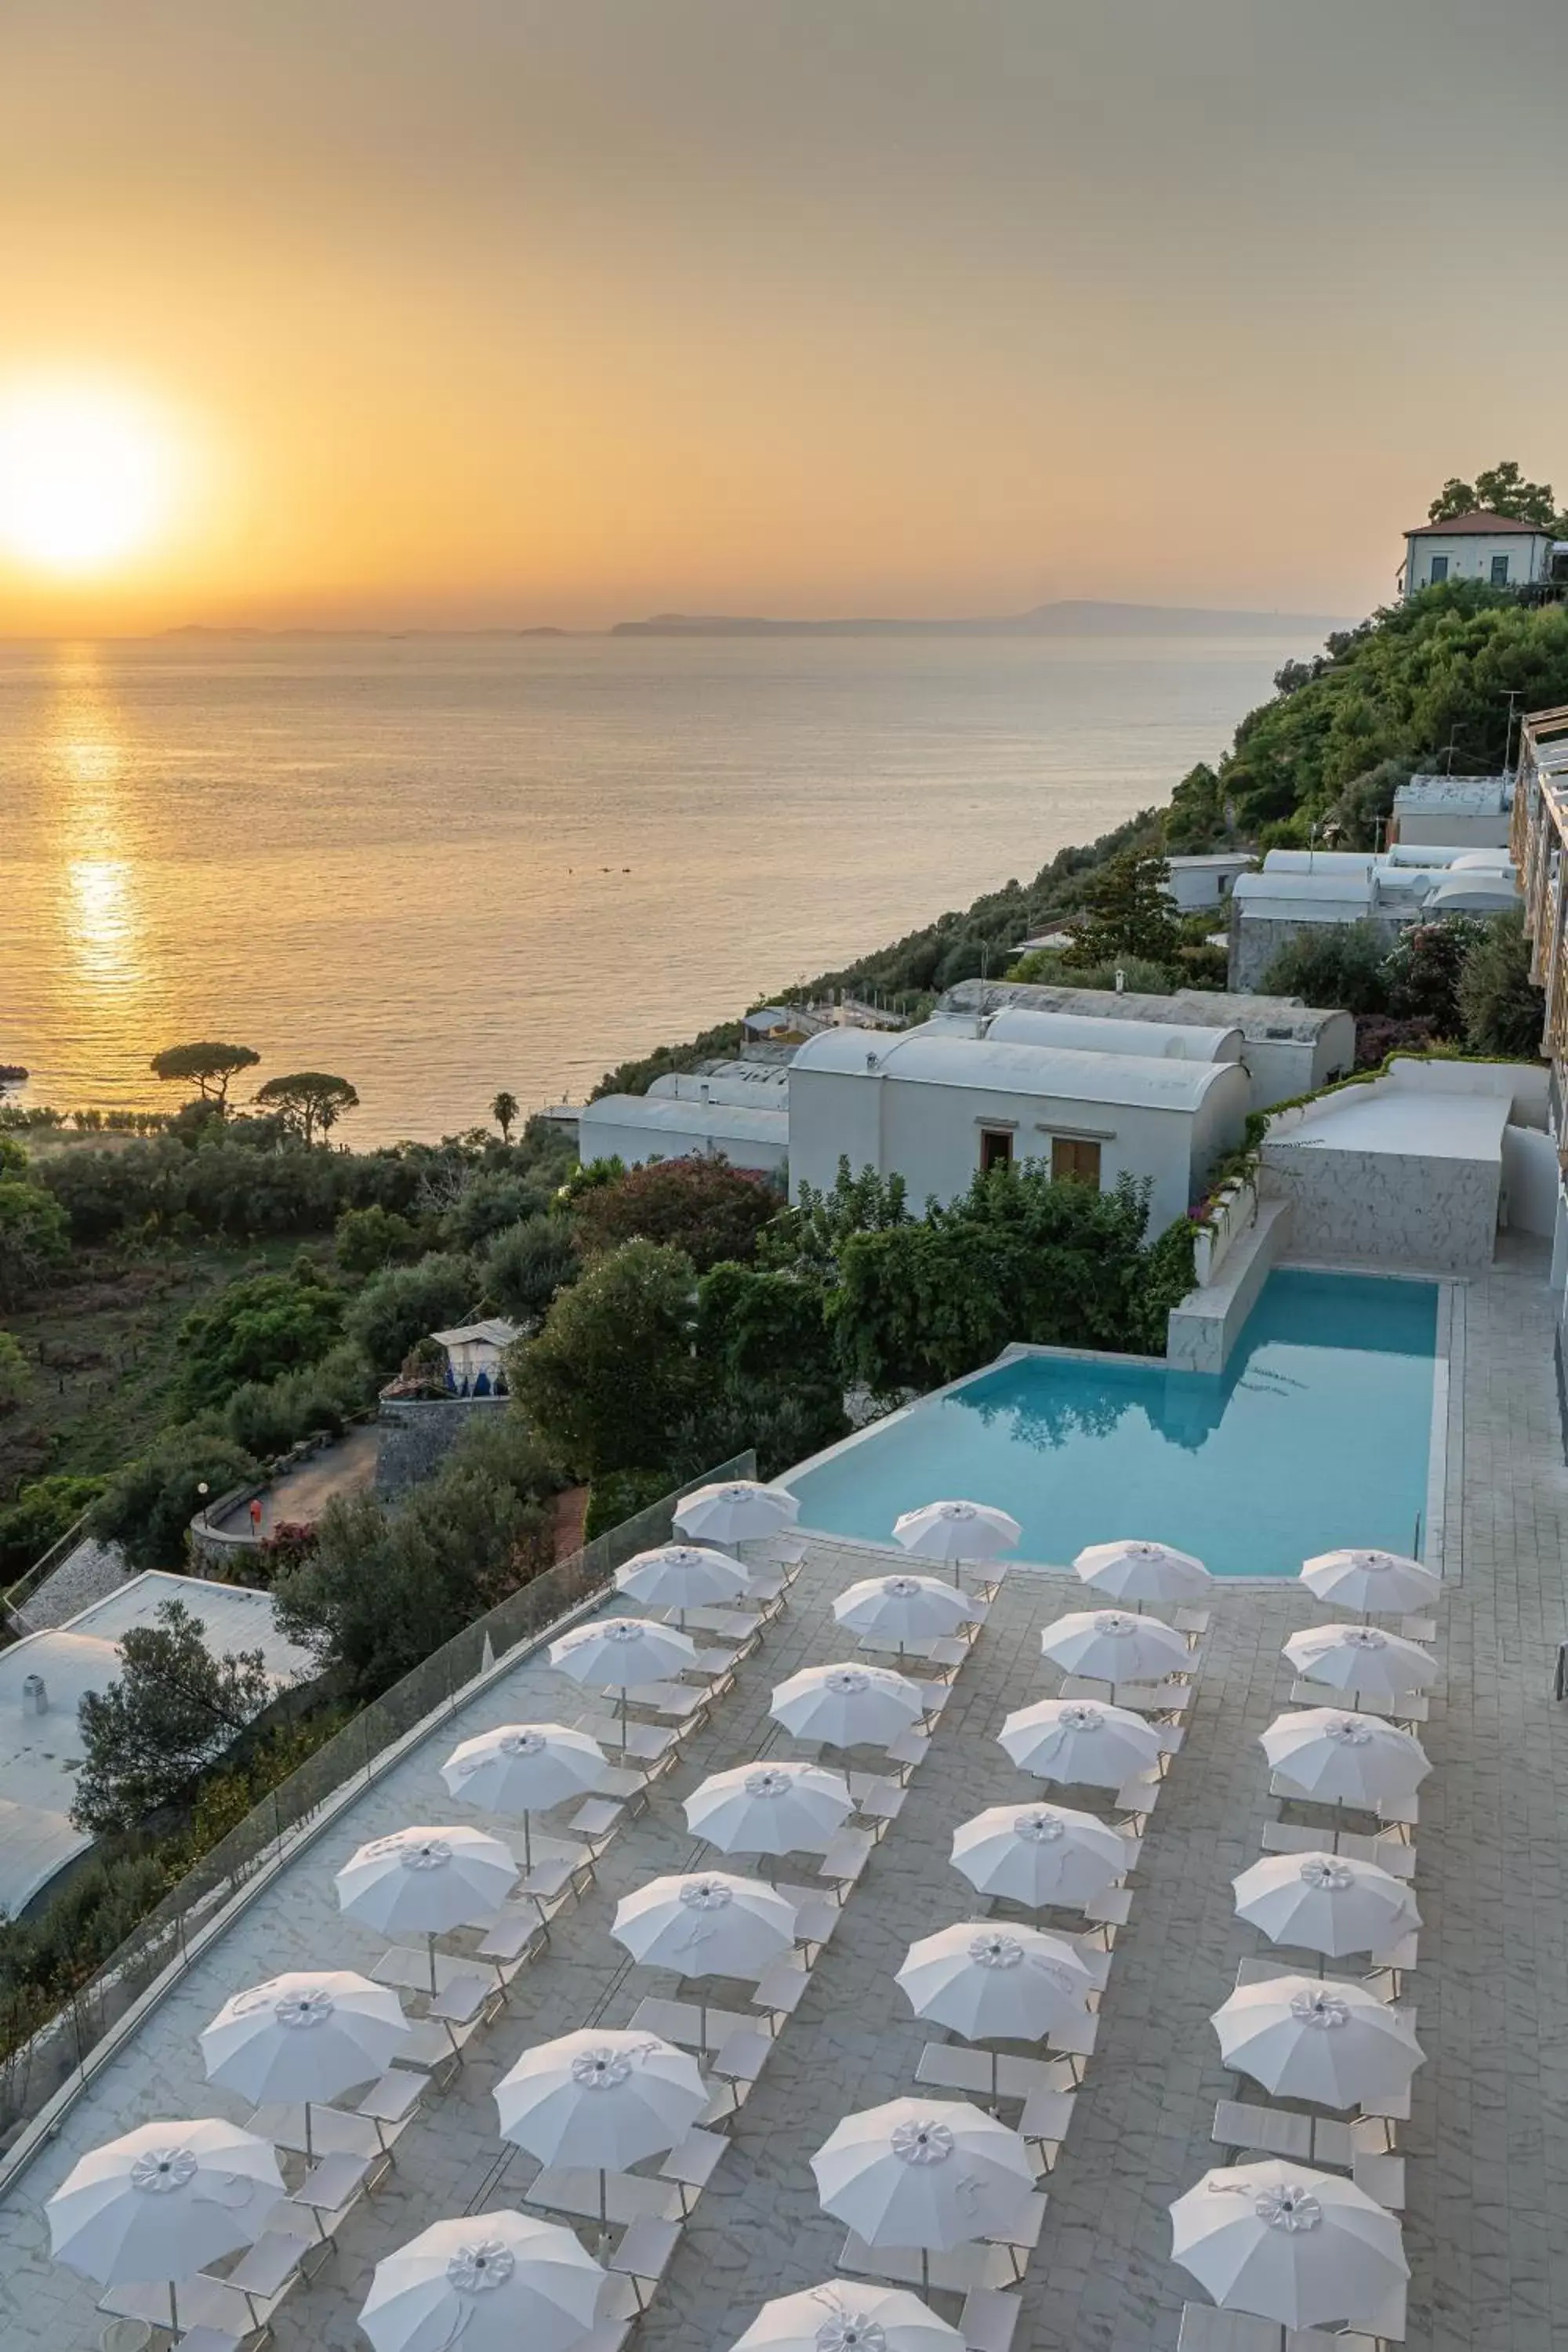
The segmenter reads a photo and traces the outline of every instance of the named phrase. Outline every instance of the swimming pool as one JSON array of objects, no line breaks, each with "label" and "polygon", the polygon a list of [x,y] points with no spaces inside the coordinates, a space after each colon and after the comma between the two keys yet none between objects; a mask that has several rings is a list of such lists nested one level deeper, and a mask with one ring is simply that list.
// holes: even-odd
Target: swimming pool
[{"label": "swimming pool", "polygon": [[1000,1506],[1022,1522],[1018,1558],[1065,1564],[1085,1545],[1123,1536],[1154,1538],[1197,1553],[1217,1575],[1294,1575],[1303,1557],[1348,1544],[1410,1551],[1426,1511],[1437,1381],[1437,1285],[1287,1269],[1269,1275],[1224,1374],[1211,1377],[1094,1358],[1029,1356],[988,1370],[879,1423],[784,1479],[800,1497],[803,1528],[885,1541],[899,1513],[940,1497],[961,1496]]}]

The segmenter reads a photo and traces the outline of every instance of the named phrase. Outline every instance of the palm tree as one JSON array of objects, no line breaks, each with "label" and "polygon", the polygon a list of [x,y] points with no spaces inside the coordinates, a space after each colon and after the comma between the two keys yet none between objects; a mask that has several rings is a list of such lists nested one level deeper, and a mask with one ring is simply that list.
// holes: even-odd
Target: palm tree
[{"label": "palm tree", "polygon": [[490,1106],[490,1114],[500,1129],[503,1143],[510,1144],[510,1129],[519,1113],[520,1106],[516,1097],[510,1092],[503,1090],[495,1095]]}]

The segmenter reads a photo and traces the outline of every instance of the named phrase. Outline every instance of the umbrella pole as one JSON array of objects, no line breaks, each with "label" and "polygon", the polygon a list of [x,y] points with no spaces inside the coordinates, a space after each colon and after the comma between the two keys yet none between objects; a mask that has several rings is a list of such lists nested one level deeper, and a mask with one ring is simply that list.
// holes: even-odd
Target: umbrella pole
[{"label": "umbrella pole", "polygon": [[707,2002],[705,1986],[700,1997],[700,2048],[705,2055],[707,2050],[706,2029]]},{"label": "umbrella pole", "polygon": [[429,1966],[430,1988],[431,1997],[434,2000],[437,1991],[436,1960],[436,1936],[434,1931],[427,1931],[427,1948]]},{"label": "umbrella pole", "polygon": [[308,2163],[313,2163],[312,2129],[312,2105],[310,2100],[307,2099],[304,2104],[304,2128],[305,2147],[304,2151]]},{"label": "umbrella pole", "polygon": [[524,1809],[523,1815],[525,1847],[525,1859],[524,1865],[525,1874],[531,1874],[531,1817],[528,1810]]},{"label": "umbrella pole", "polygon": [[923,2244],[921,2250],[921,2293],[923,2297],[929,2294],[929,2251]]},{"label": "umbrella pole", "polygon": [[177,2339],[179,2333],[179,2326],[177,2308],[177,2283],[172,2278],[169,2283],[170,2305],[171,2318],[170,2322],[171,2335]]}]

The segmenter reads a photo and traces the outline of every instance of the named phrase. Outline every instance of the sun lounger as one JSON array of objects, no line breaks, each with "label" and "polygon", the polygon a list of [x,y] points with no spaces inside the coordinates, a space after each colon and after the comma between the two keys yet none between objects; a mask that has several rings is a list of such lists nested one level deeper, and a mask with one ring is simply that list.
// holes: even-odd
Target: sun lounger
[{"label": "sun lounger", "polygon": [[[1402,1726],[1424,1724],[1429,1720],[1429,1705],[1426,1696],[1411,1693],[1388,1700],[1373,1699],[1357,1694],[1354,1703],[1357,1711],[1393,1721]],[[1334,1694],[1323,1685],[1303,1678],[1291,1684],[1289,1696],[1292,1703],[1312,1707],[1333,1704]]]},{"label": "sun lounger", "polygon": [[872,1834],[879,1840],[899,1815],[906,1800],[907,1790],[900,1783],[887,1777],[863,1773],[850,1773],[847,1778],[854,1799],[856,1814],[877,1824]]},{"label": "sun lounger", "polygon": [[1048,2170],[1054,2164],[1069,2128],[1076,2094],[1046,2085],[1031,2090],[1014,2126],[1032,2150],[1037,2150],[1037,2163],[1040,2169]]},{"label": "sun lounger", "polygon": [[1129,1923],[1133,1891],[1123,1885],[1102,1888],[1081,1906],[1086,1917],[1113,1928]]},{"label": "sun lounger", "polygon": [[756,2018],[725,2009],[710,2006],[704,2012],[700,2004],[650,1996],[639,2002],[631,2021],[632,2031],[654,2034],[677,2045],[700,2052],[720,2050],[731,2035],[756,2027]]},{"label": "sun lounger", "polygon": [[928,1731],[911,1727],[891,1743],[885,1751],[889,1760],[897,1766],[900,1781],[906,1783],[915,1769],[924,1760],[931,1745],[931,1736]]},{"label": "sun lounger", "polygon": [[833,1885],[836,1900],[842,1905],[862,1874],[877,1842],[876,1832],[852,1828],[842,1830],[832,1839],[823,1855],[818,1874]]},{"label": "sun lounger", "polygon": [[1329,1852],[1376,1864],[1396,1875],[1409,1879],[1415,1872],[1415,1846],[1391,1837],[1380,1838],[1355,1832],[1307,1827],[1283,1822],[1271,1822],[1265,1824],[1259,1840],[1265,1852],[1275,1853]]},{"label": "sun lounger", "polygon": [[967,2352],[1010,2352],[1022,2308],[1017,2295],[1005,2291],[983,2288],[971,2290],[965,2297],[958,2326]]},{"label": "sun lounger", "polygon": [[1375,2352],[1377,2339],[1371,2336],[1320,2330],[1281,2330],[1278,2325],[1246,2314],[1222,2311],[1214,2306],[1185,2304],[1183,2309],[1178,2352]]},{"label": "sun lounger", "polygon": [[795,1906],[795,1936],[797,1946],[805,1951],[808,1966],[813,1965],[818,1953],[831,1939],[843,1916],[841,1906],[816,1887],[775,1881],[776,1891]]},{"label": "sun lounger", "polygon": [[359,2100],[356,2112],[373,2121],[384,2149],[389,2151],[418,2110],[425,2095],[426,2083],[421,2074],[409,2069],[393,2067]]},{"label": "sun lounger", "polygon": [[1005,2103],[1026,2102],[1037,2093],[1047,2092],[1055,2098],[1063,2095],[1050,2090],[1056,2070],[1047,2063],[956,2042],[929,2042],[924,2046],[916,2071],[916,2080],[924,2086],[955,2089],[981,2098]]},{"label": "sun lounger", "polygon": [[312,2104],[308,2113],[303,2103],[268,2103],[255,2109],[247,2127],[279,2148],[316,2158],[336,2154],[378,2161],[385,2152],[375,2121],[362,2112],[347,2111],[324,2104]]},{"label": "sun lounger", "polygon": [[609,2271],[629,2278],[636,2292],[639,2309],[646,2310],[681,2241],[683,2224],[680,2220],[647,2220],[632,2222],[608,2261]]},{"label": "sun lounger", "polygon": [[682,2211],[689,2216],[700,2192],[707,2187],[731,2142],[721,2135],[696,2128],[663,2159],[659,2167],[659,2178],[675,2183],[680,2194]]},{"label": "sun lounger", "polygon": [[655,1715],[669,1717],[679,1729],[701,1727],[707,1720],[712,1703],[712,1692],[690,1683],[657,1682],[632,1686],[627,1695],[631,1705]]},{"label": "sun lounger", "polygon": [[1016,2263],[1005,2249],[978,2242],[922,2254],[921,2249],[871,2246],[853,2232],[847,2235],[837,2266],[849,2275],[873,2278],[923,2292],[932,2290],[966,2294],[977,2289],[1001,2290],[1016,2284]]},{"label": "sun lounger", "polygon": [[679,2215],[680,2197],[678,2186],[643,2175],[611,2170],[603,2176],[596,2170],[579,2167],[543,2167],[524,2193],[523,2202],[537,2209],[597,2221],[603,2214],[607,2221],[626,2229],[642,2221],[668,2221]]},{"label": "sun lounger", "polygon": [[752,1998],[757,2007],[766,2014],[771,2031],[776,2034],[798,2007],[810,1982],[811,1971],[798,1951],[776,1961],[757,1979]]},{"label": "sun lounger", "polygon": [[1180,1609],[1174,1612],[1171,1622],[1176,1630],[1190,1636],[1201,1637],[1209,1632],[1212,1613],[1209,1610]]},{"label": "sun lounger", "polygon": [[619,1800],[602,1797],[586,1799],[572,1817],[571,1827],[597,1848],[607,1843],[621,1824],[626,1807]]},{"label": "sun lounger", "polygon": [[1266,1956],[1243,1958],[1237,1965],[1236,1982],[1237,1989],[1305,1974],[1331,1988],[1339,1983],[1353,1984],[1363,1990],[1371,1991],[1392,2007],[1399,2007],[1414,2026],[1415,2005],[1394,2001],[1393,1971],[1380,1971],[1369,1976],[1351,1976],[1339,1969],[1332,1973],[1303,1964],[1295,1965]]}]

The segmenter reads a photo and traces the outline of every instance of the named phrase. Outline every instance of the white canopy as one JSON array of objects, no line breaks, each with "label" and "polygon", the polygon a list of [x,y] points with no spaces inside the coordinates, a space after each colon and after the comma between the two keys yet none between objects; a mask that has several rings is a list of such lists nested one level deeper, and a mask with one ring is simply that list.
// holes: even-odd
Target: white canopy
[{"label": "white canopy", "polygon": [[847,1588],[834,1602],[834,1618],[854,1633],[877,1635],[900,1644],[950,1635],[974,1616],[977,1603],[961,1590],[927,1576],[901,1572],[860,1580]]},{"label": "white canopy", "polygon": [[838,1748],[870,1744],[887,1746],[922,1715],[926,1704],[918,1685],[892,1668],[851,1661],[807,1667],[773,1688],[769,1714],[795,1737],[814,1739]]},{"label": "white canopy", "polygon": [[1041,1653],[1066,1672],[1112,1684],[1160,1677],[1190,1667],[1193,1659],[1183,1636],[1160,1619],[1113,1609],[1067,1613],[1042,1631],[1040,1638]]},{"label": "white canopy", "polygon": [[494,2089],[502,2137],[525,2148],[543,2164],[624,2170],[647,2156],[668,2151],[687,2135],[708,2103],[709,2095],[694,2057],[656,2036],[632,2032],[595,2029],[568,2034],[526,2051]]},{"label": "white canopy", "polygon": [[586,2340],[594,2326],[606,2274],[568,2228],[504,2209],[437,2222],[376,2265],[359,2326],[380,2352],[570,2352]]},{"label": "white canopy", "polygon": [[489,1920],[506,1899],[520,1874],[514,1855],[500,1839],[467,1826],[414,1827],[363,1843],[334,1877],[341,1910],[384,1934],[444,1933],[457,1927]]},{"label": "white canopy", "polygon": [[1029,1927],[971,1920],[942,1929],[912,1944],[895,1979],[918,2016],[931,2018],[970,2040],[1041,2040],[1057,2026],[1084,2011],[1095,1979],[1072,1946],[1063,1937]]},{"label": "white canopy", "polygon": [[325,2101],[379,2076],[392,2063],[410,2032],[397,1991],[350,1971],[290,1971],[230,1997],[198,2037],[207,2078],[254,2104]]},{"label": "white canopy", "polygon": [[1371,1808],[1411,1796],[1431,1768],[1419,1740],[1380,1718],[1356,1712],[1325,1707],[1283,1713],[1259,1738],[1271,1769],[1288,1787],[1305,1799]]},{"label": "white canopy", "polygon": [[1264,2159],[1245,2167],[1212,2170],[1172,2206],[1173,2254],[1223,2308],[1249,2313],[1295,2330],[1342,2321],[1375,2327],[1386,2301],[1410,2275],[1397,2221],[1348,2179],[1276,2159]]},{"label": "white canopy", "polygon": [[441,1769],[448,1794],[466,1797],[485,1811],[505,1816],[522,1815],[549,1809],[597,1786],[608,1762],[600,1744],[585,1733],[554,1723],[502,1726],[460,1743]]},{"label": "white canopy", "polygon": [[1363,1951],[1377,1951],[1420,1926],[1420,1915],[1407,1885],[1378,1865],[1327,1852],[1266,1856],[1233,1880],[1237,1913],[1276,1942],[1300,1946],[1334,1958]]},{"label": "white canopy", "polygon": [[784,1761],[743,1765],[709,1777],[683,1801],[689,1829],[725,1852],[778,1854],[825,1847],[840,1827],[853,1802],[846,1779],[816,1764]]},{"label": "white canopy", "polygon": [[608,1615],[579,1625],[550,1644],[550,1663],[584,1685],[622,1690],[677,1675],[696,1664],[696,1646],[685,1633],[653,1621],[625,1615]]},{"label": "white canopy", "polygon": [[872,2245],[945,2249],[967,2242],[1016,2222],[1034,2190],[1035,2170],[1021,2136],[969,2102],[900,2098],[844,2118],[811,2160],[822,2207]]},{"label": "white canopy", "polygon": [[892,1529],[896,1540],[911,1555],[954,1563],[988,1560],[1016,1545],[1021,1536],[1021,1523],[998,1507],[961,1499],[938,1501],[899,1516]]},{"label": "white canopy", "polygon": [[1371,1614],[1401,1613],[1428,1607],[1441,1591],[1441,1579],[1419,1560],[1377,1549],[1349,1549],[1331,1551],[1305,1560],[1300,1577],[1319,1600],[1337,1606]]},{"label": "white canopy", "polygon": [[700,1487],[680,1500],[673,1514],[676,1526],[689,1538],[726,1544],[771,1537],[796,1520],[800,1507],[798,1498],[786,1488],[748,1480],[731,1480]]},{"label": "white canopy", "polygon": [[260,2237],[284,2190],[276,2153],[270,2143],[218,2118],[147,2123],[81,2158],[46,2204],[52,2255],[104,2286],[176,2282]]},{"label": "white canopy", "polygon": [[745,1592],[751,1581],[748,1570],[738,1560],[710,1546],[671,1544],[638,1553],[616,1571],[616,1586],[647,1605],[684,1610],[731,1601]]},{"label": "white canopy", "polygon": [[1127,1842],[1114,1827],[1088,1812],[1037,1801],[986,1809],[954,1831],[952,1850],[952,1865],[982,1894],[1008,1898],[1036,1907],[1048,1904],[1080,1905],[1124,1875],[1130,1866]]},{"label": "white canopy", "polygon": [[1162,1752],[1158,1734],[1140,1715],[1102,1702],[1046,1700],[1012,1713],[1005,1720],[998,1738],[1016,1764],[1038,1778],[1062,1784],[1085,1784],[1119,1789],[1132,1776],[1155,1766]]},{"label": "white canopy", "polygon": [[836,2280],[767,2303],[730,2352],[964,2352],[964,2337],[912,2294],[867,2282]]},{"label": "white canopy", "polygon": [[1336,1623],[1305,1628],[1289,1637],[1283,1646],[1283,1655],[1301,1676],[1350,1695],[1352,1706],[1359,1699],[1391,1703],[1408,1693],[1422,1690],[1436,1678],[1438,1667],[1431,1654],[1418,1644],[1371,1624]]},{"label": "white canopy", "polygon": [[1200,1599],[1215,1580],[1199,1559],[1158,1541],[1124,1538],[1085,1548],[1072,1563],[1082,1581],[1117,1602],[1174,1602]]},{"label": "white canopy", "polygon": [[620,1900],[610,1932],[636,1960],[694,1978],[719,1975],[745,1979],[757,1977],[794,1946],[795,1905],[763,1881],[710,1871],[658,1877]]},{"label": "white canopy", "polygon": [[1341,2109],[1404,2092],[1424,2055],[1405,2018],[1363,1986],[1302,1975],[1281,1977],[1237,1988],[1212,2019],[1226,2063],[1254,2077],[1276,2096],[1300,2099]]}]

